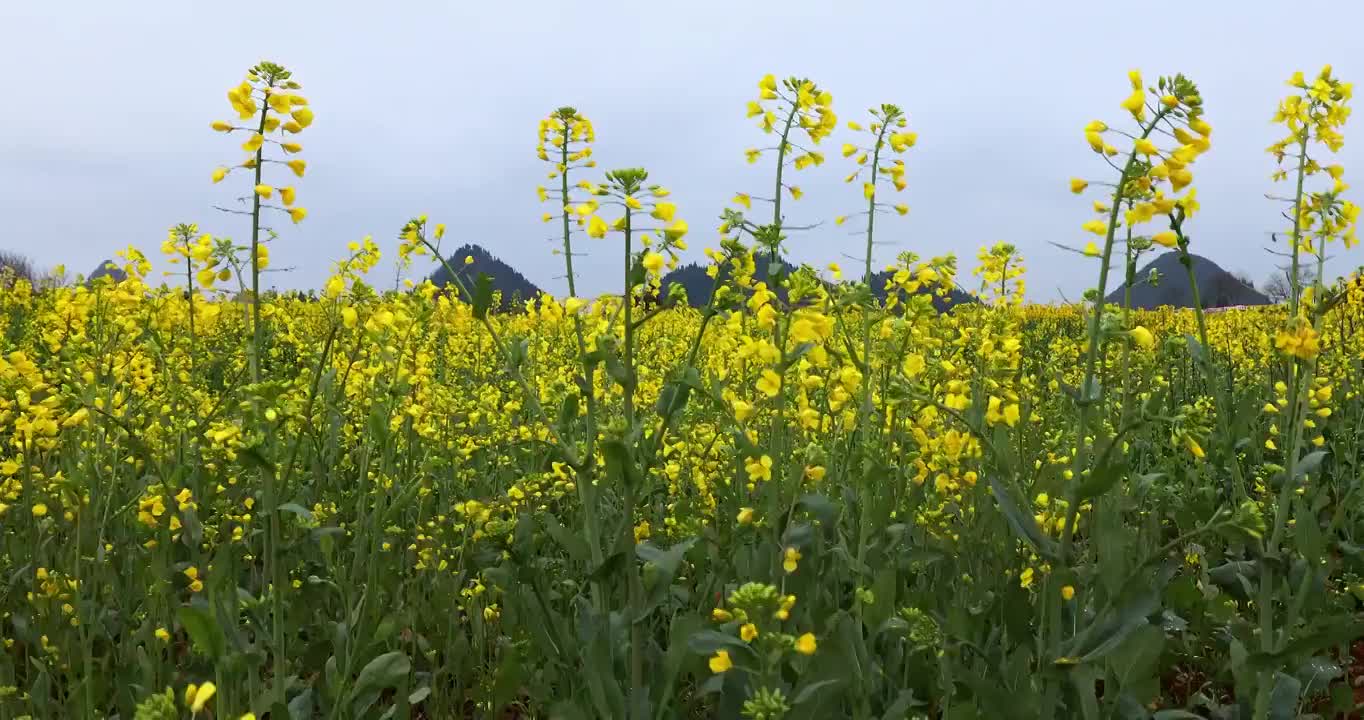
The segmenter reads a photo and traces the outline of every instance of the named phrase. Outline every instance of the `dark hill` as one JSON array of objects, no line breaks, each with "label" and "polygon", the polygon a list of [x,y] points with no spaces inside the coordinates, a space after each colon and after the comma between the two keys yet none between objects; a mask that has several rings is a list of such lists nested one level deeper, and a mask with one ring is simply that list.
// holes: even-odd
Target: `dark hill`
[{"label": "dark hill", "polygon": [[[706,267],[695,263],[690,263],[679,267],[668,273],[662,278],[660,295],[664,297],[668,296],[670,287],[675,284],[679,284],[686,290],[689,304],[695,307],[701,307],[709,302],[710,294],[714,281],[706,274]],[[963,303],[975,302],[975,298],[967,293],[954,289],[945,297],[933,296],[933,304],[937,310],[942,311]],[[886,270],[873,274],[871,288],[873,295],[880,301],[885,302],[885,284],[891,273]],[[766,281],[769,275],[768,270],[770,263],[766,256],[759,256],[757,260],[754,276],[755,280]],[[782,260],[789,270],[795,268]],[[728,279],[722,274],[721,281]]]},{"label": "dark hill", "polygon": [[[1157,257],[1137,272],[1132,291],[1132,307],[1143,309],[1152,309],[1160,306],[1193,307],[1193,295],[1185,269],[1180,262],[1178,251],[1169,251]],[[1198,255],[1191,255],[1192,267],[1203,307],[1210,308],[1243,305],[1259,305],[1270,304],[1269,299],[1257,290],[1247,285],[1213,261]],[[1110,303],[1122,304],[1125,286],[1120,286],[1105,299]],[[1161,274],[1159,284],[1153,287],[1147,280],[1153,268]]]},{"label": "dark hill", "polygon": [[[491,278],[494,291],[501,291],[501,311],[519,308],[522,302],[533,299],[541,293],[540,289],[513,268],[478,245],[464,245],[448,257],[447,262],[465,286],[471,288],[479,273],[487,274]],[[450,283],[450,277],[443,264],[428,278],[436,286],[443,287]],[[473,264],[465,264],[468,257],[473,257]]]},{"label": "dark hill", "polygon": [[[660,297],[668,297],[672,286],[679,283],[686,291],[689,304],[694,307],[702,307],[709,303],[711,291],[715,281],[706,272],[707,267],[696,263],[690,263],[678,267],[664,275],[660,283]],[[755,281],[768,282],[771,260],[766,254],[760,254],[755,259],[755,270],[753,277]],[[728,281],[729,271],[727,266],[722,270],[719,280],[723,283]],[[788,272],[796,268],[783,260],[778,260]]]},{"label": "dark hill", "polygon": [[113,282],[118,283],[127,279],[127,274],[114,260],[106,260],[98,266],[87,278],[87,282],[92,282],[103,277],[109,277]]}]

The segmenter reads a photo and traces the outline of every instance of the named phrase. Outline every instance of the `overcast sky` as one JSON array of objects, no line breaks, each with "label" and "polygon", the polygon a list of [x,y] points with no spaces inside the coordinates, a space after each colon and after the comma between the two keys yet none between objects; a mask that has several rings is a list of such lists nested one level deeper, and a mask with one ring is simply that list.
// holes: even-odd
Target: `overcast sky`
[{"label": "overcast sky", "polygon": [[[212,168],[241,161],[240,138],[211,132],[212,119],[234,119],[224,94],[254,62],[269,58],[293,69],[317,115],[301,138],[310,170],[296,185],[309,219],[296,227],[284,221],[272,262],[295,270],[271,279],[281,287],[317,286],[350,241],[371,233],[388,248],[404,220],[421,212],[451,228],[447,241],[481,243],[549,292],[564,293],[561,258],[554,256],[535,193],[547,167],[534,156],[536,122],[554,107],[571,103],[595,121],[601,167],[645,166],[653,179],[673,189],[680,216],[690,221],[692,256],[716,242],[717,214],[737,190],[769,194],[771,167],[745,165],[742,150],[768,141],[743,113],[763,73],[807,76],[831,91],[840,120],[863,118],[870,105],[890,101],[906,109],[920,142],[907,156],[910,215],[881,225],[878,265],[906,248],[926,256],[956,251],[966,285],[978,247],[1004,239],[1019,246],[1028,261],[1030,300],[1073,298],[1093,283],[1095,268],[1049,242],[1084,244],[1090,201],[1068,193],[1070,176],[1107,179],[1114,173],[1088,150],[1081,129],[1089,120],[1123,121],[1128,68],[1140,68],[1148,79],[1181,71],[1199,83],[1214,130],[1212,151],[1193,167],[1204,212],[1190,226],[1196,251],[1260,281],[1273,270],[1268,231],[1279,228],[1278,207],[1264,198],[1274,162],[1262,150],[1281,133],[1269,120],[1293,70],[1313,72],[1329,61],[1345,80],[1364,81],[1364,3],[1243,0],[1236,2],[831,2],[827,0],[643,2],[286,2],[270,3],[0,1],[0,52],[10,88],[0,122],[0,246],[84,274],[131,242],[155,256],[168,226],[193,221],[212,233],[245,239],[249,222],[211,209],[246,191],[241,176],[211,185]],[[852,134],[842,127],[826,142],[827,164],[796,175],[807,197],[791,206],[788,222],[817,221],[858,208],[861,190],[841,183],[849,164],[836,150]],[[828,225],[790,240],[792,257],[821,265],[858,254],[860,240]],[[619,284],[615,246],[583,239],[591,256],[578,261],[586,291],[603,293]],[[1364,116],[1345,127],[1346,147],[1337,157],[1364,197]],[[1338,272],[1364,263],[1358,247],[1333,263]]]}]

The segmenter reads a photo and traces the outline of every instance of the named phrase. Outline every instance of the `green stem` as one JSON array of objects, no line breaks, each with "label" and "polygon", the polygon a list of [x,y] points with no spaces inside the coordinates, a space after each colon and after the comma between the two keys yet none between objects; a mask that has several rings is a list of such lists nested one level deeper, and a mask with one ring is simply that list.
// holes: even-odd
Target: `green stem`
[{"label": "green stem", "polygon": [[[1290,365],[1291,380],[1288,399],[1289,415],[1286,427],[1289,433],[1289,441],[1285,450],[1284,482],[1276,505],[1273,531],[1264,549],[1265,559],[1261,561],[1257,603],[1259,615],[1261,650],[1272,653],[1275,643],[1274,606],[1274,564],[1265,560],[1278,557],[1278,550],[1287,519],[1288,507],[1291,500],[1301,436],[1300,408],[1301,392],[1305,368],[1303,363],[1293,361]],[[1304,188],[1308,133],[1305,125],[1300,132],[1295,196],[1293,204],[1293,228],[1291,240],[1291,254],[1289,320],[1297,319],[1301,298],[1301,284],[1299,276],[1299,250],[1301,238],[1301,212]],[[1261,673],[1257,684],[1253,717],[1257,720],[1268,719],[1274,669],[1266,669]]]},{"label": "green stem", "polygon": [[[773,201],[774,205],[772,225],[778,234],[773,242],[780,242],[780,229],[783,223],[781,212],[784,164],[784,160],[788,147],[788,137],[799,108],[797,104],[792,103],[790,111],[787,116],[778,146],[777,155],[777,166]],[[773,262],[777,259],[777,251],[774,244],[771,254]]]},{"label": "green stem", "polygon": [[1189,241],[1182,228],[1184,218],[1181,210],[1179,217],[1172,216],[1172,226],[1177,235],[1181,263],[1184,267],[1191,290],[1193,307],[1195,313],[1202,352],[1196,363],[1208,384],[1212,387],[1217,404],[1216,420],[1223,451],[1226,455],[1226,461],[1230,465],[1238,496],[1243,500],[1246,496],[1246,485],[1229,425],[1229,416],[1234,411],[1232,399],[1228,397],[1225,387],[1215,373],[1211,358],[1212,349],[1209,341],[1206,318],[1188,247]]},{"label": "green stem", "polygon": [[[1063,526],[1056,566],[1057,571],[1068,572],[1078,508],[1076,493],[1088,461],[1089,443],[1087,438],[1094,406],[1101,402],[1103,393],[1094,387],[1096,379],[1106,289],[1119,213],[1125,194],[1127,182],[1136,162],[1137,155],[1135,147],[1129,154],[1113,193],[1103,251],[1097,293],[1089,324],[1088,340],[1082,384],[1078,390],[1079,417],[1077,424],[1075,458],[1073,464],[1073,479],[1066,487],[1067,510]],[[1053,653],[1059,650],[1064,635],[1060,619],[1063,600],[1059,592],[1048,583],[1047,602],[1048,652]],[[1048,680],[1043,703],[1044,716],[1050,717],[1058,700],[1060,679]],[[1167,112],[1161,109],[1143,129],[1140,139],[1147,138]]]},{"label": "green stem", "polygon": [[[634,397],[635,387],[633,302],[632,257],[632,211],[627,205],[624,216],[624,274],[623,313],[624,337],[623,360],[625,377],[622,389],[626,437],[633,437],[636,424]],[[645,692],[643,654],[643,627],[639,617],[643,602],[642,581],[638,562],[629,558],[628,592],[631,619],[630,640],[631,691],[629,697],[629,717],[644,720],[638,711],[645,704],[640,701]],[[635,483],[627,482],[624,497],[624,545],[632,554],[635,544],[634,538],[636,491]]]},{"label": "green stem", "polygon": [[[858,431],[860,450],[864,460],[871,443],[873,417],[872,316],[873,300],[869,298],[867,304],[863,309],[863,343],[862,351],[865,369],[859,413],[860,419]],[[878,178],[879,156],[886,130],[894,119],[888,114],[882,121],[873,146],[870,173],[873,193],[867,200],[867,220],[864,265],[864,282],[870,290],[872,274],[872,260],[876,209],[875,186]],[[871,531],[872,483],[862,482],[859,491],[859,505],[862,517],[859,526],[858,544],[854,553],[859,567],[863,562]],[[860,603],[858,609],[859,617],[862,611]],[[863,473],[860,479],[865,480],[867,475]]]},{"label": "green stem", "polygon": [[[575,469],[577,480],[576,487],[584,518],[584,530],[594,568],[601,566],[604,556],[601,546],[595,479],[593,464],[595,453],[597,414],[595,391],[595,366],[587,361],[587,351],[582,320],[575,312],[573,319],[583,380],[581,388],[587,408],[585,432],[586,436],[583,467]],[[571,241],[571,225],[567,208],[570,186],[568,177],[570,132],[566,118],[560,146],[561,213],[563,248],[569,297],[576,297],[576,282]],[[599,612],[605,608],[600,582],[593,580],[593,600]]]},{"label": "green stem", "polygon": [[[188,321],[191,345],[193,346],[196,335],[194,304],[194,297],[195,293],[193,273],[193,260],[188,237],[184,235],[183,239],[187,251],[186,256],[186,273],[187,277],[186,296],[188,304]],[[193,355],[191,348],[190,360],[192,371]]]},{"label": "green stem", "polygon": [[[254,157],[254,182],[251,190],[252,198],[252,234],[250,251],[251,273],[251,304],[252,332],[250,362],[252,382],[257,384],[260,380],[260,349],[262,342],[262,332],[259,291],[260,283],[260,271],[259,262],[261,197],[254,189],[261,184],[263,167],[263,154],[264,142],[256,151]],[[263,100],[257,133],[263,138],[270,105]]]}]

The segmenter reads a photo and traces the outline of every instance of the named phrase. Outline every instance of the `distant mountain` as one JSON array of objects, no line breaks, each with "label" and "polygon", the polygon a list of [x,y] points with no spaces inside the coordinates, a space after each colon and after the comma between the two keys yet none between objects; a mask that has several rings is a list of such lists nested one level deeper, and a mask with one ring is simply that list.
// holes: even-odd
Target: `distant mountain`
[{"label": "distant mountain", "polygon": [[[501,291],[501,304],[500,309],[504,311],[520,307],[520,303],[537,297],[542,291],[508,264],[493,256],[485,249],[477,245],[464,245],[448,257],[447,262],[465,286],[471,288],[479,273],[487,274],[491,278],[494,291]],[[429,278],[434,285],[442,288],[452,281],[443,264]],[[466,258],[473,258],[472,264],[466,264]]]},{"label": "distant mountain", "polygon": [[126,273],[114,260],[105,260],[96,267],[87,277],[87,282],[92,282],[98,279],[106,276],[116,283],[123,282],[127,277]]},{"label": "distant mountain", "polygon": [[[1180,262],[1178,251],[1169,251],[1157,257],[1136,273],[1136,281],[1132,288],[1132,304],[1133,308],[1152,309],[1160,306],[1193,307],[1193,295],[1185,269]],[[1210,308],[1245,305],[1270,305],[1270,300],[1262,293],[1240,280],[1213,261],[1198,255],[1191,255],[1192,267],[1203,307]],[[1123,303],[1125,283],[1106,297],[1106,302]],[[1147,280],[1153,268],[1161,274],[1159,284],[1153,287]]]},{"label": "distant mountain", "polygon": [[[709,302],[714,281],[706,272],[706,267],[695,263],[680,266],[662,277],[660,297],[667,297],[672,285],[679,284],[686,290],[689,304],[695,307],[702,307]],[[975,298],[967,293],[954,289],[945,297],[934,296],[932,300],[935,308],[940,311],[965,303],[976,302]],[[889,270],[873,274],[871,286],[872,294],[883,303],[886,297],[885,283],[892,274]],[[769,257],[764,254],[756,257],[755,280],[766,282],[771,264]],[[784,260],[777,260],[789,270],[795,268]],[[727,279],[727,273],[722,273],[721,280]]]},{"label": "distant mountain", "polygon": [[696,307],[701,307],[709,303],[711,291],[715,281],[707,273],[705,267],[696,263],[690,263],[680,266],[665,274],[661,280],[660,289],[660,297],[668,298],[672,286],[679,285],[685,290],[689,305]]},{"label": "distant mountain", "polygon": [[[707,273],[707,267],[696,263],[691,263],[678,267],[664,275],[660,283],[660,297],[665,298],[669,296],[671,287],[679,283],[686,291],[689,304],[694,307],[702,307],[709,303],[711,291],[716,282]],[[766,253],[755,256],[755,271],[753,277],[755,281],[768,282],[772,260]],[[729,280],[728,266],[722,269],[719,279],[722,283]],[[796,268],[782,259],[777,260],[788,272]]]}]

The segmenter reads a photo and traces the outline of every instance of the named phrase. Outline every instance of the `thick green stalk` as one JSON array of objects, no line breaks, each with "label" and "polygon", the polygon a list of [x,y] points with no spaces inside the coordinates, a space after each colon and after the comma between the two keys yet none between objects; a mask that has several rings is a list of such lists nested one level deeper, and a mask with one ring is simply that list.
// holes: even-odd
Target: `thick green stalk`
[{"label": "thick green stalk", "polygon": [[[863,361],[866,366],[867,381],[864,385],[862,403],[863,421],[870,415],[872,396],[871,389],[871,319],[870,306],[863,314]],[[867,201],[868,206],[864,266],[864,283],[870,287],[872,275],[872,263],[876,206],[875,192]],[[870,170],[870,181],[875,189],[879,168],[879,154],[882,147],[884,134],[892,119],[887,115],[878,133],[872,152],[872,162]]]},{"label": "thick green stalk", "polygon": [[[793,102],[783,127],[778,147],[776,176],[773,201],[774,206],[773,213],[770,258],[773,265],[779,259],[778,250],[782,237],[783,218],[781,212],[784,167],[790,131],[799,112],[799,106]],[[774,399],[771,429],[771,456],[773,460],[773,477],[784,477],[788,453],[785,447],[785,429],[786,396],[783,376],[783,386]],[[773,340],[782,354],[782,363],[785,364],[785,335],[783,331],[783,315],[779,314],[773,325]],[[768,494],[772,506],[768,512],[774,516],[778,513],[776,504],[780,501],[780,484],[778,490]],[[777,371],[783,371],[784,367],[779,367]]]},{"label": "thick green stalk", "polygon": [[[187,277],[186,296],[188,304],[188,321],[191,344],[192,346],[196,336],[194,304],[194,298],[195,292],[193,272],[193,259],[189,245],[188,237],[184,237],[185,246],[187,251],[186,258],[186,273]],[[192,365],[193,359],[193,355],[191,351],[190,359]]]},{"label": "thick green stalk", "polygon": [[1293,222],[1291,254],[1290,297],[1290,318],[1296,317],[1299,309],[1301,291],[1299,248],[1301,237],[1301,211],[1305,180],[1306,150],[1309,137],[1306,125],[1300,130],[1298,161],[1295,195],[1293,206]]},{"label": "thick green stalk", "polygon": [[[583,467],[576,470],[578,495],[584,516],[584,530],[594,568],[599,567],[603,560],[600,536],[596,488],[592,462],[595,455],[597,413],[595,391],[595,368],[588,360],[582,319],[575,313],[573,317],[575,333],[583,376],[583,390],[587,413],[585,431],[586,437]],[[576,297],[576,290],[568,204],[570,183],[568,178],[570,131],[566,119],[560,149],[561,211],[563,246],[569,297]],[[593,597],[599,611],[604,609],[600,582],[593,582]]]},{"label": "thick green stalk", "polygon": [[[860,407],[859,433],[863,453],[869,447],[872,431],[870,427],[873,418],[872,397],[873,373],[872,360],[872,299],[868,297],[868,304],[863,310],[863,343],[862,351],[865,370]],[[860,504],[862,516],[859,526],[859,536],[855,556],[861,566],[870,534],[871,486],[864,482],[860,490]],[[864,283],[870,288],[872,273],[872,262],[876,206],[875,192],[867,200],[867,220],[864,265]],[[883,120],[872,149],[872,161],[870,171],[870,181],[875,189],[879,168],[879,155],[882,148],[884,135],[893,120],[888,114]]]},{"label": "thick green stalk", "polygon": [[[783,222],[781,212],[783,182],[784,160],[787,151],[789,134],[795,118],[799,110],[798,104],[792,103],[791,109],[787,116],[778,146],[777,155],[777,164],[773,202],[774,206],[772,225],[778,234],[774,241],[780,241],[780,230]],[[775,245],[771,254],[773,260],[777,260],[777,255]]]},{"label": "thick green stalk", "polygon": [[[264,505],[268,514],[267,546],[265,555],[270,579],[273,668],[272,687],[276,702],[285,702],[285,645],[282,574],[278,554],[280,543],[280,522],[277,511],[278,490],[273,472],[264,471]],[[252,332],[249,361],[253,383],[259,383],[261,375],[261,349],[263,342],[260,291],[260,265],[259,261],[261,198],[255,189],[262,181],[264,142],[254,153],[254,182],[252,187],[251,302]],[[257,132],[263,138],[266,131],[266,122],[270,108],[267,89],[262,105]],[[268,87],[273,87],[273,80],[269,80]]]},{"label": "thick green stalk", "polygon": [[[259,291],[260,283],[260,269],[258,259],[260,234],[261,197],[254,189],[261,184],[263,167],[263,154],[264,142],[261,147],[256,150],[254,157],[254,182],[251,190],[252,196],[251,261],[251,313],[252,323],[251,352],[249,357],[252,382],[257,384],[260,380],[260,349],[262,342],[262,332]],[[270,105],[263,100],[257,133],[263,138]]]},{"label": "thick green stalk", "polygon": [[[624,280],[623,309],[624,337],[623,360],[625,380],[622,387],[625,433],[633,434],[636,422],[634,401],[635,387],[633,301],[632,260],[632,211],[627,205],[624,216]],[[638,713],[639,699],[646,690],[644,682],[643,651],[644,640],[642,623],[637,620],[643,604],[643,593],[639,564],[631,557],[629,563],[628,592],[631,618],[630,641],[631,691],[629,697],[629,715],[637,720],[644,720]],[[627,481],[624,496],[625,521],[623,531],[625,535],[625,547],[634,549],[636,486]]]},{"label": "thick green stalk", "polygon": [[[1132,286],[1135,280],[1135,259],[1131,241],[1132,237],[1132,230],[1129,225],[1126,232],[1125,255],[1125,274],[1122,310],[1123,310],[1123,319],[1122,328],[1131,329],[1132,293]],[[1124,343],[1122,361],[1123,369],[1122,374],[1123,378],[1120,425],[1126,424],[1128,419],[1131,382],[1131,343]]]},{"label": "thick green stalk", "polygon": [[[1285,479],[1277,500],[1273,529],[1265,548],[1265,557],[1277,557],[1291,499],[1301,438],[1300,406],[1303,380],[1307,370],[1306,364],[1293,361],[1290,365],[1291,378],[1288,401],[1289,416],[1286,426],[1289,433],[1289,441],[1285,450]],[[1305,125],[1300,132],[1296,186],[1293,204],[1293,227],[1291,241],[1289,320],[1297,318],[1301,299],[1299,252],[1302,231],[1301,216],[1307,157],[1308,132]],[[1272,652],[1275,645],[1274,608],[1274,564],[1261,561],[1260,566],[1260,578],[1257,601],[1262,651]],[[1254,708],[1254,719],[1261,720],[1268,719],[1274,669],[1267,669],[1261,673],[1257,687]]]},{"label": "thick green stalk", "polygon": [[[1066,488],[1067,510],[1063,526],[1056,571],[1068,571],[1078,508],[1076,490],[1088,461],[1089,446],[1088,435],[1093,407],[1101,401],[1103,393],[1091,389],[1096,380],[1098,355],[1101,343],[1102,319],[1112,252],[1121,206],[1125,196],[1127,182],[1136,161],[1137,155],[1135,147],[1129,154],[1113,194],[1101,262],[1099,282],[1090,321],[1083,379],[1078,391],[1079,416],[1077,424],[1075,457],[1072,470],[1074,478]],[[1048,652],[1058,652],[1064,635],[1060,620],[1063,599],[1057,589],[1048,581],[1045,601],[1048,612],[1045,617],[1048,631]],[[1049,680],[1043,704],[1044,716],[1050,717],[1058,700],[1059,686],[1057,680]],[[1166,113],[1162,110],[1156,113],[1150,123],[1144,126],[1140,138],[1146,139]]]},{"label": "thick green stalk", "polygon": [[[1077,424],[1077,450],[1073,468],[1077,480],[1071,484],[1067,494],[1068,502],[1073,500],[1075,486],[1088,460],[1089,443],[1087,437],[1093,406],[1100,401],[1102,394],[1097,392],[1090,398],[1091,387],[1095,382],[1100,341],[1102,316],[1105,303],[1107,280],[1111,265],[1111,254],[1118,221],[1118,216],[1124,196],[1128,177],[1132,170],[1136,157],[1135,150],[1130,153],[1114,193],[1101,261],[1099,283],[1090,321],[1083,379],[1078,392],[1080,397],[1079,420]],[[1070,502],[1062,534],[1059,558],[1062,564],[1066,563],[1073,543],[1072,529],[1078,509],[1075,502]],[[1158,114],[1151,124],[1144,128],[1143,139],[1148,136],[1162,115]]]}]

